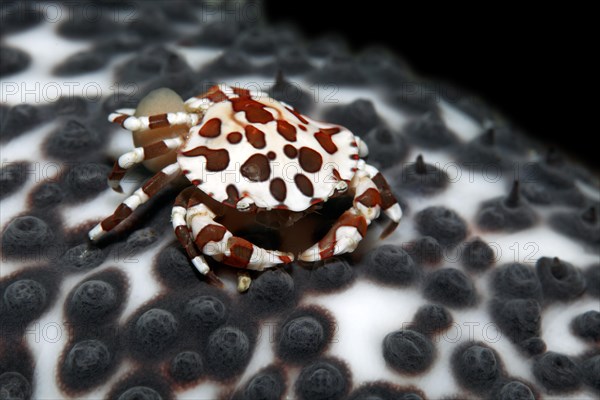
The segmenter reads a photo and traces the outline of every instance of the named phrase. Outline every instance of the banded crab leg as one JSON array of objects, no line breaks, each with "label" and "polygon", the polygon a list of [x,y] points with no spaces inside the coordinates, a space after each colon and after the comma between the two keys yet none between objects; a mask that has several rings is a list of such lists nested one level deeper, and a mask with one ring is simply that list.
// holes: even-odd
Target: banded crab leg
[{"label": "banded crab leg", "polygon": [[111,122],[120,124],[124,128],[133,132],[150,130],[168,127],[176,125],[186,125],[190,127],[198,124],[201,119],[201,115],[191,112],[173,112],[147,116],[135,116],[136,109],[119,109],[109,115],[108,120]]},{"label": "banded crab leg", "polygon": [[94,241],[98,240],[108,232],[113,229],[130,215],[142,204],[146,202],[180,174],[181,170],[176,162],[165,167],[148,180],[143,186],[139,188],[130,196],[123,201],[116,209],[112,215],[106,218],[92,229],[88,234],[90,240]]},{"label": "banded crab leg", "polygon": [[[214,221],[216,214],[205,205],[196,191],[192,193],[186,206],[183,204],[185,197],[181,197],[172,210],[172,217],[173,225],[176,235],[192,259],[193,264],[199,272],[205,275],[210,273],[210,269],[203,256],[208,255],[225,264],[238,268],[256,270],[262,270],[279,264],[290,263],[294,258],[291,253],[269,250],[259,247],[244,239],[233,235],[226,227]],[[192,242],[195,244],[196,248],[192,247]],[[201,254],[196,251],[197,247]]]},{"label": "banded crab leg", "polygon": [[383,239],[390,235],[397,227],[402,216],[402,210],[391,190],[388,183],[380,172],[376,168],[369,165],[365,167],[377,189],[381,198],[381,208],[386,215],[390,220],[390,222],[384,229],[380,235],[380,239]]},{"label": "banded crab leg", "polygon": [[[201,269],[205,270],[208,266],[203,258],[198,252],[196,248],[186,221],[188,203],[193,193],[197,189],[193,186],[190,186],[182,191],[176,198],[172,211],[172,222],[176,237],[183,247],[195,267],[200,271]],[[222,287],[223,285],[222,281],[209,269],[209,270],[205,275],[208,281],[215,286]]]},{"label": "banded crab leg", "polygon": [[156,158],[180,147],[183,143],[183,139],[177,137],[163,140],[142,147],[138,147],[131,151],[123,154],[119,158],[115,163],[111,172],[108,177],[109,186],[114,190],[120,193],[123,193],[120,183],[126,173],[126,170],[146,160]]},{"label": "banded crab leg", "polygon": [[[186,125],[190,128],[200,123],[205,112],[209,107],[216,103],[224,100],[233,95],[258,97],[267,95],[262,92],[236,88],[221,84],[212,87],[205,93],[199,96],[193,96],[183,103],[184,111],[171,112],[145,116],[135,116],[136,109],[127,108],[119,109],[109,115],[108,119],[111,122],[120,124],[124,128],[133,132],[150,130],[168,127],[176,125]],[[176,93],[162,93],[160,94],[176,102],[181,100]]]},{"label": "banded crab leg", "polygon": [[395,229],[402,215],[401,209],[380,172],[375,168],[366,164],[364,160],[360,160],[357,171],[349,186],[354,189],[354,194],[353,206],[339,217],[333,226],[321,240],[300,254],[298,258],[303,261],[313,262],[325,259],[337,255],[353,251],[366,234],[368,225],[380,215],[381,209],[391,219],[391,223],[383,230],[382,239]]}]

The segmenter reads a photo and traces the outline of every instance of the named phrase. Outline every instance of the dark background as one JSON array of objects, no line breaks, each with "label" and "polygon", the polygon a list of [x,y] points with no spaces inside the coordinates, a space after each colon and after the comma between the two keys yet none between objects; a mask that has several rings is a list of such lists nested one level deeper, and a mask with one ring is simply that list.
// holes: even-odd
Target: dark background
[{"label": "dark background", "polygon": [[338,33],[346,37],[353,49],[358,50],[370,44],[381,44],[393,49],[421,76],[450,82],[479,95],[526,132],[580,159],[596,169],[600,166],[592,138],[600,135],[597,119],[599,105],[595,95],[596,71],[592,72],[591,54],[596,46],[584,17],[591,11],[547,7],[526,11],[513,6],[486,4],[486,10],[470,10],[464,13],[450,12],[428,2],[418,9],[405,9],[406,3],[399,3],[397,11],[381,2],[346,3],[339,11],[321,7],[328,1],[314,2],[274,1],[266,2],[267,19],[272,22],[290,21],[295,23],[308,38],[315,38],[327,33]]}]

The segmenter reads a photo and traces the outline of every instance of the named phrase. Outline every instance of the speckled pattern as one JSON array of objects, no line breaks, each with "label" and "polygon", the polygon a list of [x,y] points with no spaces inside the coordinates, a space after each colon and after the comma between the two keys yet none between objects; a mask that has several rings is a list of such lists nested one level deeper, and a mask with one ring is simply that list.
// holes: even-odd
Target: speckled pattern
[{"label": "speckled pattern", "polygon": [[[293,27],[263,20],[258,2],[232,2],[226,10],[215,2],[181,1],[140,3],[2,2],[0,32],[1,255],[0,284],[0,399],[236,399],[362,400],[473,399],[592,399],[600,397],[600,177],[511,127],[510,121],[467,92],[449,96],[445,86],[419,79],[398,56],[376,47],[352,54],[343,38],[331,35],[309,42]],[[318,120],[344,125],[369,145],[371,162],[386,176],[405,213],[397,230],[383,242],[377,239],[384,225],[376,223],[354,253],[317,263],[297,263],[251,275],[253,280],[248,293],[235,291],[236,269],[210,262],[226,285],[221,289],[208,285],[188,260],[171,230],[170,209],[182,182],[176,182],[139,209],[100,248],[88,241],[86,232],[125,198],[109,189],[105,178],[116,157],[132,148],[132,136],[106,119],[118,107],[133,107],[151,90],[167,86],[186,99],[220,82],[268,93]],[[127,175],[123,187],[128,194],[152,174],[140,166]],[[338,215],[348,202],[329,203],[322,215]],[[264,244],[278,240],[260,231],[245,233]]]}]

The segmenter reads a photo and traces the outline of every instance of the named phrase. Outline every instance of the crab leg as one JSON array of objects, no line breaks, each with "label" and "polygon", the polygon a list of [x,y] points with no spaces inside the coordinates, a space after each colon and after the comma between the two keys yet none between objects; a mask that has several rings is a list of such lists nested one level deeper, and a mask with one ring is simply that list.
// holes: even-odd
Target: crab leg
[{"label": "crab leg", "polygon": [[142,147],[138,147],[131,151],[123,154],[119,158],[115,163],[111,172],[108,177],[108,182],[110,187],[117,192],[122,193],[122,189],[120,183],[124,176],[125,176],[126,170],[146,160],[152,159],[163,155],[179,147],[183,142],[182,138],[177,137],[175,138],[167,139]]},{"label": "crab leg", "polygon": [[350,187],[354,189],[355,196],[352,207],[343,214],[339,218],[325,236],[317,243],[309,248],[299,255],[299,260],[312,262],[322,260],[340,254],[353,251],[366,234],[368,225],[379,216],[382,209],[393,222],[384,230],[384,234],[389,234],[397,225],[402,215],[400,207],[393,196],[382,175],[373,167],[367,165],[361,159],[356,174],[350,183]]},{"label": "crab leg", "polygon": [[[180,240],[186,249],[190,248],[191,238],[186,238],[190,230],[193,236],[193,241],[202,254],[207,255],[228,265],[238,268],[256,270],[262,270],[279,264],[292,262],[294,257],[291,253],[269,250],[259,247],[244,239],[233,235],[226,227],[214,221],[216,214],[212,211],[196,196],[192,194],[187,207],[187,214],[181,203],[173,208],[173,225]],[[201,255],[192,255],[195,253],[188,253],[192,258],[192,262],[202,274],[207,274],[210,270],[207,264]],[[185,215],[185,224],[188,228],[188,233],[183,230]]]},{"label": "crab leg", "polygon": [[200,122],[201,116],[195,113],[182,112],[170,113],[166,113],[148,116],[134,116],[135,109],[119,109],[109,115],[108,120],[111,122],[120,124],[124,128],[133,132],[140,131],[144,131],[168,127],[175,125],[186,125],[189,127],[196,125]]},{"label": "crab leg", "polygon": [[89,238],[94,241],[99,239],[125,219],[140,205],[146,202],[165,186],[179,175],[181,171],[177,162],[167,166],[157,173],[145,183],[142,187],[138,189],[130,196],[123,201],[116,209],[113,214],[94,227],[88,234]]},{"label": "crab leg", "polygon": [[203,256],[198,253],[186,222],[187,212],[187,208],[189,200],[196,188],[192,186],[183,190],[176,198],[172,211],[172,222],[176,237],[179,241],[192,261],[193,265],[208,278],[210,283],[216,286],[221,286],[223,285],[220,279],[211,271],[203,257]]},{"label": "crab leg", "polygon": [[390,220],[390,223],[386,226],[380,236],[380,239],[384,239],[395,230],[402,216],[402,211],[387,182],[381,173],[374,167],[370,165],[366,165],[365,168],[372,180],[372,181],[376,186],[381,198],[381,207],[383,211]]}]

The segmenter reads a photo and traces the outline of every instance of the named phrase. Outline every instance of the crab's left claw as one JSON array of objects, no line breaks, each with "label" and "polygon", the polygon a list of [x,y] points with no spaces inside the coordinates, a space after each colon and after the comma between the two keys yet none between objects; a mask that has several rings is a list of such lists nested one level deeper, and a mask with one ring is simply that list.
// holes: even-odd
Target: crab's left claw
[{"label": "crab's left claw", "polygon": [[302,261],[313,262],[329,258],[335,255],[341,254],[353,251],[358,245],[358,244],[366,234],[368,224],[365,217],[357,213],[353,208],[341,215],[334,225],[320,241],[304,251],[297,258]]},{"label": "crab's left claw", "polygon": [[401,209],[384,178],[376,168],[361,162],[358,170],[350,185],[354,190],[355,195],[352,208],[342,214],[324,237],[317,243],[299,255],[299,259],[303,261],[319,261],[337,255],[353,251],[366,234],[368,225],[380,215],[381,209],[392,220],[380,236],[384,238],[393,232],[397,226],[402,215]]},{"label": "crab's left claw", "polygon": [[388,237],[398,226],[400,220],[402,216],[402,211],[400,206],[397,202],[383,212],[392,220],[388,224],[384,229],[380,235],[380,239],[382,240]]},{"label": "crab's left claw", "polygon": [[402,216],[402,210],[383,175],[375,168],[367,164],[365,167],[371,177],[372,182],[374,183],[379,193],[381,200],[381,208],[386,215],[391,221],[382,232],[379,239],[383,239],[389,236],[397,227]]}]

